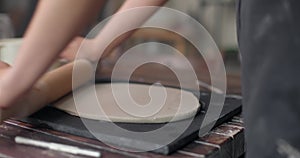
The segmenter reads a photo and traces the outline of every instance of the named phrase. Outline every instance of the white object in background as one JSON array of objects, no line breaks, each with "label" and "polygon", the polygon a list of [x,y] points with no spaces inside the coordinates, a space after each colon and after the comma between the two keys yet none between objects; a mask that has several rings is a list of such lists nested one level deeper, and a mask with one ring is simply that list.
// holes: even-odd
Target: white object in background
[{"label": "white object in background", "polygon": [[101,155],[101,153],[97,151],[94,151],[85,149],[81,149],[75,146],[73,146],[61,144],[49,142],[35,140],[27,138],[17,136],[16,138],[15,136],[15,142],[19,144],[31,145],[34,146],[43,148],[47,148],[51,150],[59,151],[73,154],[78,155],[88,156],[93,157],[100,157]]},{"label": "white object in background", "polygon": [[15,39],[6,39],[0,40],[0,60],[9,64],[10,65],[12,65],[17,55],[18,51],[20,48],[22,41],[22,39],[21,38],[17,38]]},{"label": "white object in background", "polygon": [[[13,38],[11,39],[4,39],[0,40],[0,59],[1,61],[6,63],[10,65],[13,65],[18,53],[22,43],[22,38]],[[50,70],[56,69],[57,68],[69,62],[64,59],[59,59],[55,61],[49,69]]]},{"label": "white object in background", "polygon": [[[0,60],[3,61],[10,63],[12,63],[7,61],[10,61],[12,58],[13,54],[7,54],[9,55],[8,57],[6,53],[1,53],[4,46],[3,47],[3,42],[7,40],[4,39],[13,38],[14,36],[14,30],[11,21],[10,17],[6,14],[0,14],[0,52]],[[2,51],[6,51],[8,50],[4,50]]]}]

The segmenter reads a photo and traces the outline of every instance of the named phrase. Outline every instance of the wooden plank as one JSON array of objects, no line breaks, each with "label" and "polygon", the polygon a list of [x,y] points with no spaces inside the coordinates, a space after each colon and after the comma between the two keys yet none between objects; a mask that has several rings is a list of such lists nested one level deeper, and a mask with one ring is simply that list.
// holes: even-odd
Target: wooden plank
[{"label": "wooden plank", "polygon": [[220,157],[219,148],[203,144],[194,143],[194,142],[190,144],[186,146],[186,147],[179,151],[183,151],[196,154],[200,157],[211,158],[216,158]]},{"label": "wooden plank", "polygon": [[[0,128],[0,132],[2,136],[0,142],[1,147],[0,149],[0,153],[11,156],[12,157],[20,157],[24,155],[27,157],[26,154],[28,151],[28,157],[38,157],[36,158],[45,157],[57,158],[64,157],[82,157],[84,156],[80,156],[49,150],[35,147],[16,144],[14,141],[14,137],[19,136],[20,136],[32,139],[59,143],[69,145],[76,146],[80,148],[93,150],[102,152],[101,153],[102,157],[137,157],[133,155],[132,156],[125,152],[124,151],[125,154],[114,152],[108,151],[103,148],[98,147],[94,146],[95,147],[88,146],[83,143],[78,143],[81,141],[75,142],[77,141],[69,141],[65,139],[63,139],[58,135],[54,135],[48,134],[41,132],[30,130],[30,128],[24,128],[20,127],[7,123],[3,124],[2,124]],[[73,139],[72,136],[71,139]]]},{"label": "wooden plank", "polygon": [[228,124],[226,123],[214,129],[212,132],[213,133],[217,134],[231,137],[233,140],[233,157],[240,157],[243,153],[244,155],[245,150],[244,145],[245,144],[244,137],[244,127],[239,126],[235,125]]},{"label": "wooden plank", "polygon": [[232,158],[234,156],[233,153],[234,149],[233,148],[233,140],[230,136],[226,136],[213,133],[210,133],[194,141],[195,143],[204,144],[216,147],[220,149],[220,157],[225,158]]},{"label": "wooden plank", "polygon": [[[132,153],[115,149],[99,141],[95,140],[72,135],[51,130],[41,126],[37,127],[15,120],[10,120],[0,126],[0,157],[19,157],[29,152],[28,157],[56,157],[60,158],[67,157],[83,157],[74,155],[33,147],[15,144],[12,138],[16,136],[23,136],[29,138],[46,141],[56,142],[70,145],[74,145],[83,148],[101,151],[102,157],[125,157],[148,158],[152,158],[157,157],[157,158],[180,157],[195,157],[216,158],[231,157],[229,156],[236,157],[240,156],[245,153],[244,144],[244,128],[235,124],[226,123],[216,128],[211,132],[203,137],[199,138],[194,142],[170,155],[161,155],[147,152],[141,153]],[[229,122],[236,122],[234,119]]]}]

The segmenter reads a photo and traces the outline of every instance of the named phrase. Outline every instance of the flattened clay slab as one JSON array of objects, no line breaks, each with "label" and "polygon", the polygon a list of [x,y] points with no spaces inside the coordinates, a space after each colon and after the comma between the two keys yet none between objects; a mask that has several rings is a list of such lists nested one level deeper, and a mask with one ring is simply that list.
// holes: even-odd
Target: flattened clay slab
[{"label": "flattened clay slab", "polygon": [[72,94],[66,96],[53,105],[55,107],[72,115],[73,115],[95,120],[131,123],[161,123],[177,121],[192,117],[195,115],[200,107],[199,101],[193,93],[175,88],[164,87],[157,85],[150,85],[127,83],[107,83],[103,84],[96,84],[95,86],[97,101],[93,90],[93,86],[87,86],[79,89],[74,93],[76,97],[76,107],[75,104],[74,99]]}]

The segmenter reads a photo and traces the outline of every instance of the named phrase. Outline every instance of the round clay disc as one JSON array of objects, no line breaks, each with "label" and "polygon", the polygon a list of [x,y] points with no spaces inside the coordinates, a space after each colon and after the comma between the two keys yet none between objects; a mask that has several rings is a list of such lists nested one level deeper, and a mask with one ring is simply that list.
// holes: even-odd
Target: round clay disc
[{"label": "round clay disc", "polygon": [[[72,94],[64,97],[54,104],[54,107],[73,115],[95,120],[132,123],[160,123],[171,122],[186,119],[194,116],[200,107],[199,101],[193,93],[175,88],[164,87],[160,85],[132,84],[134,83],[107,83],[103,84],[95,84],[96,95],[98,100],[95,103],[95,93],[90,94],[93,89],[93,86],[86,86],[77,90],[76,91],[76,105],[75,107],[74,99]],[[127,98],[133,98],[131,100]]]}]

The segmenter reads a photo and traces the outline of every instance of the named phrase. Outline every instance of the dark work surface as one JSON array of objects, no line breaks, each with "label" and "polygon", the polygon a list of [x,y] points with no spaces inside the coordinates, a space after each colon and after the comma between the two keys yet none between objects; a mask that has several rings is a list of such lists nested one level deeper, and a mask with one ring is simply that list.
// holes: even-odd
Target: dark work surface
[{"label": "dark work surface", "polygon": [[[109,146],[93,138],[88,138],[84,134],[90,134],[85,131],[80,134],[67,134],[70,133],[63,125],[59,126],[55,129],[51,129],[50,125],[35,120],[33,124],[18,120],[12,119],[6,121],[0,125],[0,157],[15,158],[45,158],[81,158],[83,156],[64,153],[32,146],[21,145],[14,142],[14,136],[21,136],[32,139],[72,145],[85,149],[95,150],[101,152],[102,158],[117,158],[121,157],[138,158],[183,158],[181,157],[190,158],[238,158],[245,152],[244,143],[244,133],[243,120],[239,114],[230,119],[225,118],[226,122],[216,127],[203,137],[197,137],[197,132],[194,133],[189,139],[185,138],[182,147],[169,155],[163,155],[151,152],[136,153],[123,151]],[[131,80],[138,81],[145,83],[152,83],[159,82],[166,86],[176,86],[176,76],[169,75],[172,73],[157,66],[149,68],[145,66],[138,70],[132,75]],[[240,77],[228,74],[227,79],[227,93],[234,94],[240,94]],[[195,59],[195,62],[192,61],[196,69],[199,80],[203,81],[210,85],[209,73],[205,73],[202,69],[204,67],[199,60],[194,57],[190,60]],[[48,112],[46,117],[54,119],[58,122],[63,122],[66,114],[51,114],[48,107],[41,111]],[[102,68],[97,75],[102,81],[110,77],[111,68],[107,68],[107,66],[102,66]],[[69,131],[72,126],[77,124],[69,124]],[[76,126],[73,129],[79,131],[83,131],[75,128]],[[77,123],[83,124],[79,120]],[[236,109],[239,111],[240,107]],[[189,143],[185,145],[183,145],[184,143]],[[205,87],[200,88],[205,89]]]},{"label": "dark work surface", "polygon": [[141,158],[177,158],[181,157],[190,158],[238,158],[245,153],[244,142],[244,134],[243,119],[237,114],[236,116],[217,127],[204,136],[196,139],[184,147],[169,155],[164,155],[148,152],[127,152],[110,147],[98,140],[86,138],[52,130],[44,126],[37,126],[12,119],[6,121],[0,125],[0,157],[11,158],[39,158],[43,157],[52,158],[77,158],[86,157],[79,155],[74,155],[36,147],[18,144],[14,142],[14,137],[20,136],[32,139],[71,145],[76,146],[80,148],[93,150],[101,152],[101,158],[116,158],[120,157]]},{"label": "dark work surface", "polygon": [[[83,124],[81,118],[73,116],[49,106],[36,113],[30,117],[23,120],[22,121],[29,123],[37,127],[42,127],[51,129],[83,137],[95,139],[95,138],[87,129]],[[129,148],[133,146],[138,146],[140,150],[146,149],[147,147],[161,145],[160,143],[144,138],[139,138],[126,135],[120,135],[120,133],[110,131],[106,128],[109,123],[108,122],[91,120],[87,119],[83,119],[84,121],[89,123],[96,124],[103,129],[106,129],[106,131],[97,131],[98,135],[105,139],[106,142],[114,144],[122,147]],[[163,147],[153,151],[154,152],[164,154],[170,154],[186,145],[197,138],[199,129],[204,118],[207,106],[202,106],[205,108],[196,115],[191,124],[180,137],[171,143]],[[228,120],[237,114],[241,112],[241,98],[228,96],[219,119],[216,122],[215,126],[217,126]],[[150,131],[161,127],[165,124],[145,124],[121,123],[117,123],[117,125],[123,128],[133,131]],[[183,120],[177,122],[169,123],[170,127],[168,132],[170,137],[178,132],[176,127],[183,123],[189,120]],[[207,93],[201,93],[200,97],[204,104],[208,106],[210,95]],[[213,124],[215,122],[211,122],[209,125]]]}]

